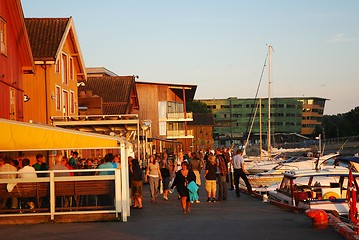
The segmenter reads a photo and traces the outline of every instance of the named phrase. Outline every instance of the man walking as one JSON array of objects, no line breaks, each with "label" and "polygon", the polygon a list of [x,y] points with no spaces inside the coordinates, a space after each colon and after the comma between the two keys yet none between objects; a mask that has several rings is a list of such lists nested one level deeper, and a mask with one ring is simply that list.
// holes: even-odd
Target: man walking
[{"label": "man walking", "polygon": [[248,180],[244,171],[244,160],[242,155],[242,151],[238,149],[236,152],[236,154],[232,157],[234,172],[234,183],[237,197],[240,197],[239,186],[239,179],[242,178],[246,184],[247,190],[250,194],[252,191],[252,189],[250,184]]},{"label": "man walking", "polygon": [[219,147],[216,151],[217,171],[217,180],[219,192],[218,196],[218,200],[226,200],[227,198],[227,179],[228,169],[225,157],[224,156],[222,153],[220,148]]}]

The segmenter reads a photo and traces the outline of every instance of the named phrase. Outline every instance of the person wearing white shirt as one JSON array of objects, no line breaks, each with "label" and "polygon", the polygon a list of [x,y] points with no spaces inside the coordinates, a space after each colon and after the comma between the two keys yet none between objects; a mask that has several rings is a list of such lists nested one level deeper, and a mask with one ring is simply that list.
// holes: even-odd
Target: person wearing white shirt
[{"label": "person wearing white shirt", "polygon": [[236,153],[232,158],[232,162],[234,170],[234,183],[237,197],[240,197],[239,186],[239,179],[242,178],[246,184],[247,190],[250,194],[252,191],[252,189],[250,184],[248,180],[244,171],[244,160],[242,154],[242,152],[239,148],[236,152]]},{"label": "person wearing white shirt", "polygon": [[[37,177],[36,171],[34,167],[30,166],[30,161],[28,158],[24,158],[22,161],[22,168],[18,170],[18,178],[29,179],[36,179]],[[35,207],[35,203],[34,205],[35,199],[36,198],[23,198],[21,199],[21,203],[22,207],[25,203],[25,206],[23,207],[29,207],[30,209],[34,209]]]},{"label": "person wearing white shirt", "polygon": [[32,178],[37,178],[37,176],[36,171],[34,167],[30,166],[30,160],[28,158],[24,158],[22,161],[22,164],[23,168],[19,169],[18,172],[18,178],[27,178],[25,179]]}]

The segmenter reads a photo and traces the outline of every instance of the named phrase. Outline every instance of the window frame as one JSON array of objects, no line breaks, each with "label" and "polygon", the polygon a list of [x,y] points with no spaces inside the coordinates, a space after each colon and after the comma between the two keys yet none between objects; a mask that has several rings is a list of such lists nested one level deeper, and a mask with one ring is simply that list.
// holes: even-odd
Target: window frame
[{"label": "window frame", "polygon": [[59,85],[56,85],[55,88],[55,95],[56,107],[56,111],[61,111],[61,107],[62,99],[61,101],[62,96],[61,91],[62,93],[61,88]]},{"label": "window frame", "polygon": [[7,55],[7,22],[1,16],[0,19],[0,54]]},{"label": "window frame", "polygon": [[67,85],[68,83],[68,55],[64,52],[62,52],[61,55],[61,71],[62,77],[61,75],[62,81],[62,83]]},{"label": "window frame", "polygon": [[72,114],[75,114],[75,92],[71,90],[70,89],[69,101],[70,107],[69,105],[70,109],[70,113]]}]

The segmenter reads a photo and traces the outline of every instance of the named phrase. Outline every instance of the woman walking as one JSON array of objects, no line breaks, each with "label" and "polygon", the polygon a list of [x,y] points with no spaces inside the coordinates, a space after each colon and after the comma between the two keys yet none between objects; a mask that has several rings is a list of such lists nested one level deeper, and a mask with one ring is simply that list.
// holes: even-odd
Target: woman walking
[{"label": "woman walking", "polygon": [[159,181],[162,180],[159,164],[157,163],[156,158],[154,155],[151,155],[149,159],[149,161],[146,172],[146,176],[148,179],[149,184],[150,186],[151,198],[151,202],[155,202],[156,198],[158,194],[159,186]]},{"label": "woman walking", "polygon": [[171,187],[172,188],[176,187],[178,192],[180,196],[182,209],[184,214],[190,213],[190,206],[189,191],[188,186],[192,181],[196,182],[196,177],[192,170],[189,170],[189,164],[187,161],[183,161],[181,165],[181,170],[179,170],[176,174],[175,178]]},{"label": "woman walking", "polygon": [[160,170],[162,178],[163,196],[164,200],[168,200],[169,187],[170,179],[170,172],[168,164],[166,159],[162,159],[164,160],[161,160],[161,165]]},{"label": "woman walking", "polygon": [[[205,187],[208,195],[207,202],[216,202],[216,178],[217,164],[215,156],[211,154],[208,158],[208,160],[206,164],[205,174],[204,175],[206,180]],[[212,196],[212,200],[211,198]]]},{"label": "woman walking", "polygon": [[132,165],[130,166],[130,170],[132,174],[132,182],[131,186],[132,198],[134,203],[133,208],[136,209],[142,209],[142,197],[143,189],[142,176],[142,172],[140,167],[139,162],[137,158],[133,158],[135,159],[132,159]]}]

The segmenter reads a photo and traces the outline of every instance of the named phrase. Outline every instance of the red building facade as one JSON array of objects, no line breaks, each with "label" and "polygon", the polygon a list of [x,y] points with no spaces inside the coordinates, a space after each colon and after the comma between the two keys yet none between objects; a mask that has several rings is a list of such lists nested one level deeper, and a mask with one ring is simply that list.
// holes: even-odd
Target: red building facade
[{"label": "red building facade", "polygon": [[33,73],[34,67],[30,45],[24,22],[24,17],[21,5],[20,0],[14,0],[10,1],[4,0],[0,0],[0,118],[23,121],[24,117],[23,110],[23,102],[27,100],[23,88],[23,75]]}]

